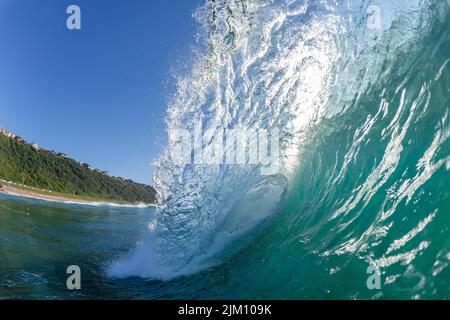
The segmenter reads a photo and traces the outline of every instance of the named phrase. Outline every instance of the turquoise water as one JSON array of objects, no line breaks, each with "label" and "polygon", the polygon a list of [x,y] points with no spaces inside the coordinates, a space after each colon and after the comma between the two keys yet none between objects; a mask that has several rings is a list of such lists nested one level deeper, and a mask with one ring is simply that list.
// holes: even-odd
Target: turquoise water
[{"label": "turquoise water", "polygon": [[[125,294],[120,292],[120,285],[110,280],[105,276],[104,271],[110,261],[119,255],[130,251],[146,230],[146,223],[154,212],[151,208],[143,209],[134,209],[107,207],[94,207],[60,204],[3,195],[0,195],[0,299],[49,299],[97,297],[118,298],[133,295],[133,290]],[[67,277],[66,270],[69,265],[79,265],[82,273],[82,292],[74,292],[67,290],[66,283]]]},{"label": "turquoise water", "polygon": [[[162,205],[157,209],[93,208],[52,204],[0,197],[0,297],[62,298],[66,297],[148,299],[213,298],[343,299],[450,299],[450,178],[450,118],[450,16],[449,1],[422,1],[312,1],[305,5],[303,1],[208,1],[195,14],[199,27],[199,42],[203,44],[191,57],[192,71],[179,75],[177,92],[168,105],[167,123],[169,135],[179,128],[190,128],[200,119],[204,128],[216,134],[235,125],[280,130],[281,169],[276,176],[261,176],[259,165],[183,165],[173,159],[174,141],[170,142],[156,165],[155,183]],[[77,263],[85,273],[83,289],[76,294],[65,290],[65,266]],[[368,27],[368,8],[373,3],[381,8],[381,24],[375,29]],[[380,286],[372,289],[367,284],[370,277],[369,266],[380,271]],[[213,142],[205,141],[207,151]]]}]

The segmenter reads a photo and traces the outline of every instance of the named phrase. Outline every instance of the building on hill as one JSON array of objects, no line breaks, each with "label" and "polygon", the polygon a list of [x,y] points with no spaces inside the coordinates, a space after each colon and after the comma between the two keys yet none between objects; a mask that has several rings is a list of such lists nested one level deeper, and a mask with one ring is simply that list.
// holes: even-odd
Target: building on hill
[{"label": "building on hill", "polygon": [[10,138],[16,139],[15,140],[22,143],[26,143],[26,142],[23,138],[19,136],[14,135]]},{"label": "building on hill", "polygon": [[14,138],[12,139],[16,138],[16,135],[15,135],[7,130],[2,128],[0,128],[0,133],[9,138]]},{"label": "building on hill", "polygon": [[85,168],[90,169],[91,169],[90,165],[88,164],[83,162],[79,162],[79,164]]}]

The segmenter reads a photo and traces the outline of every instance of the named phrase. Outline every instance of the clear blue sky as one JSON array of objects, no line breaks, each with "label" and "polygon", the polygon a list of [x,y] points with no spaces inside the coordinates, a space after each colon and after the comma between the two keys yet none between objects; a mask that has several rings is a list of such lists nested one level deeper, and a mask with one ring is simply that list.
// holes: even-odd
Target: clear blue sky
[{"label": "clear blue sky", "polygon": [[[167,99],[172,91],[171,72],[189,55],[189,51],[195,40],[196,24],[192,16],[193,10],[201,4],[201,0],[34,0],[0,0],[0,126],[8,129],[31,141],[36,141],[43,147],[66,153],[77,160],[89,163],[94,167],[107,170],[113,175],[121,176],[150,184],[153,171],[151,164],[165,144],[165,131],[164,118]],[[66,27],[66,9],[71,3],[81,7],[82,30],[69,31]]]}]

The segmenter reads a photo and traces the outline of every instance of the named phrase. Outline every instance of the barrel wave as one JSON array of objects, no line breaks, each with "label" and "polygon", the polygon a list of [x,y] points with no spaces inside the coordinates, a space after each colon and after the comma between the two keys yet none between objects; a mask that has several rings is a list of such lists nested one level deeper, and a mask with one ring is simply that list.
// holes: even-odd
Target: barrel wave
[{"label": "barrel wave", "polygon": [[[114,277],[138,276],[173,285],[179,298],[250,298],[383,299],[450,298],[450,194],[450,118],[450,2],[441,0],[329,1],[210,0],[193,14],[199,24],[198,45],[189,56],[189,72],[179,72],[177,90],[170,100],[167,111],[168,146],[158,161],[154,180],[160,203],[147,235],[129,255],[113,263],[107,271]],[[277,130],[280,134],[280,170],[274,175],[262,176],[259,165],[212,165],[182,164],[174,158],[174,132],[180,128],[191,130],[198,121],[211,138],[230,128]],[[380,270],[380,288],[373,290],[370,285],[370,270]],[[203,140],[203,150],[213,153],[213,138]]]}]

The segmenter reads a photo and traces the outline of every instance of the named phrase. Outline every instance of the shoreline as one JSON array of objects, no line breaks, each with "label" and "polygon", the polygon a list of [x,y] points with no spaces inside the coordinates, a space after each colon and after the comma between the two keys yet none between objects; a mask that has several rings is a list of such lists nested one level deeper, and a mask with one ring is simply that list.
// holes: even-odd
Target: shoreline
[{"label": "shoreline", "polygon": [[29,190],[26,190],[10,186],[11,185],[4,185],[0,187],[0,194],[2,194],[19,197],[38,200],[57,203],[70,204],[82,205],[89,206],[108,206],[119,207],[142,208],[157,206],[154,204],[150,204],[140,203],[136,204],[128,203],[121,203],[109,202],[98,200],[84,200],[67,197],[63,195],[50,195],[37,192]]}]

